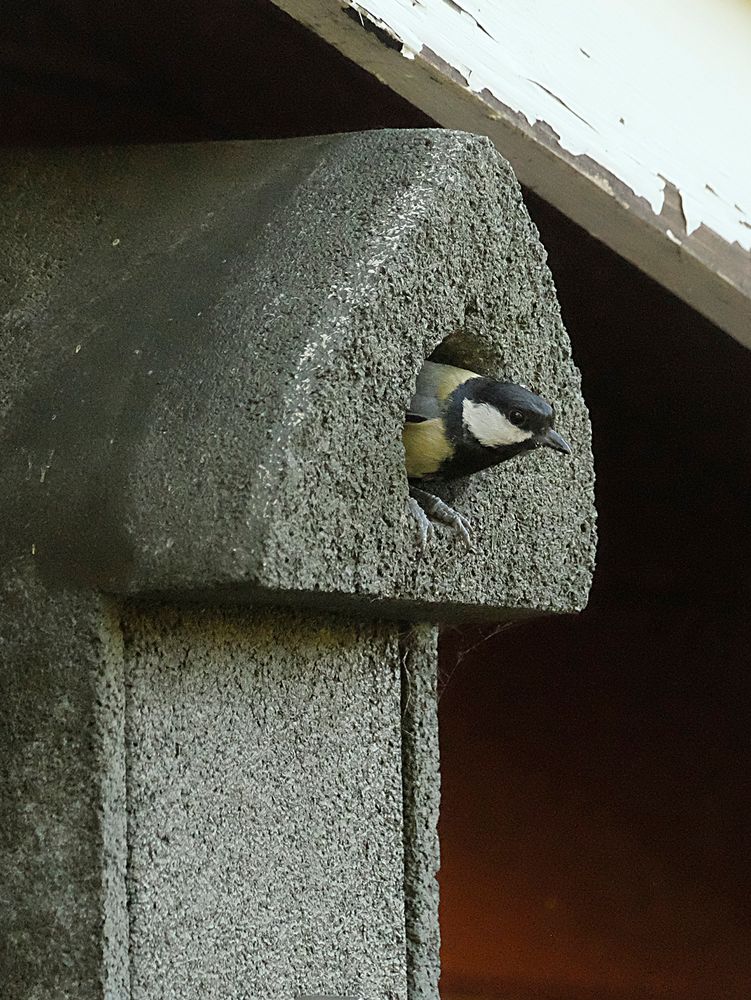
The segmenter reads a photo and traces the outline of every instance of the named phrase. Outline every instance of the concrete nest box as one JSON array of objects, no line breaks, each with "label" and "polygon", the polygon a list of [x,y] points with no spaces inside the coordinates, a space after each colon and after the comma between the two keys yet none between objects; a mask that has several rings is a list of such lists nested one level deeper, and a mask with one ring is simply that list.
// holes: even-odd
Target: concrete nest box
[{"label": "concrete nest box", "polygon": [[[510,168],[485,138],[447,131],[385,131],[282,141],[22,153],[5,155],[1,238],[9,285],[2,329],[3,474],[3,559],[33,556],[43,577],[124,594],[163,593],[337,608],[371,617],[498,618],[514,611],[573,611],[586,604],[594,552],[593,475],[589,423],[545,257]],[[557,404],[557,425],[574,449],[569,460],[544,450],[457,483],[449,499],[474,519],[475,551],[469,554],[441,531],[423,559],[408,509],[401,428],[418,370],[429,355],[528,385]]]}]

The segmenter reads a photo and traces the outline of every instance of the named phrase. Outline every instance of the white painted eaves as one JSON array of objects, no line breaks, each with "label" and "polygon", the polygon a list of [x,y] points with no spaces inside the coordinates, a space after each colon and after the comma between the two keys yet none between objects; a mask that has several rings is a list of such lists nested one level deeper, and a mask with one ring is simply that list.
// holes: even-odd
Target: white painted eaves
[{"label": "white painted eaves", "polygon": [[349,5],[400,41],[402,54],[409,59],[428,49],[463,77],[467,89],[478,94],[486,92],[533,124],[544,121],[557,135],[560,146],[574,156],[588,156],[647,202],[655,215],[662,213],[667,182],[679,192],[686,232],[670,232],[674,242],[704,226],[726,241],[751,252],[751,4],[744,0],[541,0],[357,0]]}]

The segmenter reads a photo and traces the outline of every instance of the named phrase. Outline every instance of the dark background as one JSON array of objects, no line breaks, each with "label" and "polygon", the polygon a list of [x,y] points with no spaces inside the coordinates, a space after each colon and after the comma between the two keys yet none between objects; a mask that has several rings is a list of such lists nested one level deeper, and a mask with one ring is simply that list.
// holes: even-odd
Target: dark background
[{"label": "dark background", "polygon": [[[593,420],[600,536],[598,567],[590,605],[584,614],[505,628],[446,630],[441,655],[443,992],[447,996],[474,995],[543,1000],[741,1000],[751,996],[751,889],[749,611],[749,496],[751,492],[751,354],[539,199],[524,192],[548,253]],[[277,137],[371,128],[430,126],[428,118],[264,3],[235,0],[152,4],[137,1],[113,11],[92,2],[5,3],[0,19],[0,137],[4,143],[91,143]]]}]

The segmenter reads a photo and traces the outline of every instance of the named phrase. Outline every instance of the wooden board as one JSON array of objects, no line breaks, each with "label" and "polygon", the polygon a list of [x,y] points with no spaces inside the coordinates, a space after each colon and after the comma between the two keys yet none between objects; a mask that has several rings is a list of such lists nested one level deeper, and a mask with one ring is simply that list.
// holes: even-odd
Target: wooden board
[{"label": "wooden board", "polygon": [[488,135],[513,166],[521,181],[594,235],[746,345],[751,347],[751,172],[745,166],[751,158],[746,126],[751,98],[751,6],[739,0],[703,5],[670,0],[657,13],[646,0],[603,6],[584,0],[565,5],[549,0],[521,4],[508,0],[465,0],[463,7],[451,0],[365,0],[359,4],[328,0],[272,0],[279,7],[444,126]]}]

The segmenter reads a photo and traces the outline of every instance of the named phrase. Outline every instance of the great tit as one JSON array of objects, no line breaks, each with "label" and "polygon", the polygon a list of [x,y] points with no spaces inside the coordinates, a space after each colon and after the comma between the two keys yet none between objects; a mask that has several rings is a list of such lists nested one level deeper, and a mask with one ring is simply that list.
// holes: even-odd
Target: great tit
[{"label": "great tit", "polygon": [[444,523],[458,533],[466,545],[470,544],[469,524],[466,518],[439,498],[414,484],[434,480],[448,480],[466,476],[542,446],[567,454],[571,454],[571,448],[562,436],[553,429],[554,409],[547,401],[523,386],[490,378],[462,368],[426,361],[418,375],[415,394],[407,411],[403,437],[410,494],[409,505],[418,525],[421,547],[425,547],[432,531],[431,520]]}]

